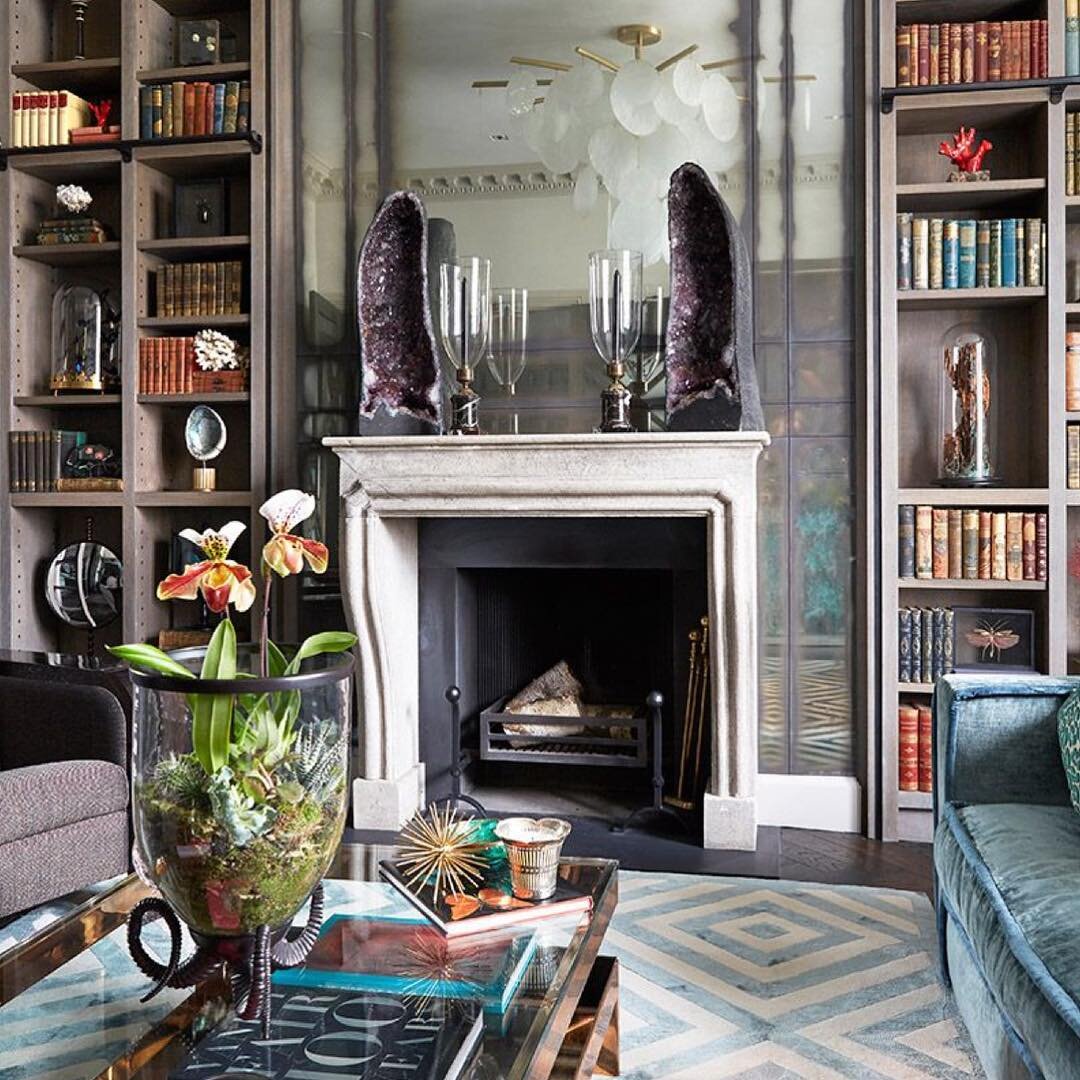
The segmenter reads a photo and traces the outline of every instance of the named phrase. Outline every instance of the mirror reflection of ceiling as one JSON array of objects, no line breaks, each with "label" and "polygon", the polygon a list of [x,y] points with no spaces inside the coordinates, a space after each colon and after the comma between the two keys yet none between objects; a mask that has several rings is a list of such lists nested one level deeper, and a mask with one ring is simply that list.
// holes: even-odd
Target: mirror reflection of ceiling
[{"label": "mirror reflection of ceiling", "polygon": [[[471,89],[474,79],[506,79],[515,71],[508,58],[521,54],[573,63],[576,44],[621,62],[632,57],[632,50],[613,40],[614,27],[635,20],[661,26],[664,41],[644,51],[654,64],[696,41],[701,60],[723,59],[743,52],[732,30],[745,0],[654,0],[632,7],[623,0],[470,0],[395,0],[387,4],[389,81],[393,126],[391,145],[395,171],[520,163],[529,158],[522,141],[510,130],[503,91]],[[793,6],[792,16],[795,63],[799,73],[816,77],[797,89],[792,137],[797,156],[825,156],[842,151],[844,140],[845,68],[838,55],[845,29],[842,0],[817,0]],[[301,48],[308,53],[308,77],[323,82],[325,94],[308,84],[303,120],[310,151],[328,165],[342,160],[345,137],[337,110],[320,106],[340,98],[344,53],[341,0],[303,0]],[[356,80],[354,108],[360,120],[358,135],[363,147],[361,170],[375,169],[373,125],[365,122],[374,115],[374,14],[371,0],[355,3],[355,50],[360,61],[368,60],[368,75]],[[780,0],[760,0],[759,41],[762,57],[754,69],[768,79],[780,75],[784,8]],[[780,83],[767,83],[758,104],[758,134],[764,146],[776,146],[784,130]],[[508,140],[492,139],[492,134],[509,134]]]}]

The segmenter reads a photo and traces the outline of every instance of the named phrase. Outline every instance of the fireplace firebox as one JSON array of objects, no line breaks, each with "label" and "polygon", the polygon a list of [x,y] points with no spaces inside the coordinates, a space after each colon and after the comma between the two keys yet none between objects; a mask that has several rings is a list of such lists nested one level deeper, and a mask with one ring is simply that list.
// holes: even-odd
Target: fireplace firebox
[{"label": "fireplace firebox", "polygon": [[[463,788],[490,808],[531,813],[558,812],[617,818],[648,799],[651,788],[650,753],[645,722],[645,701],[652,690],[664,695],[664,772],[674,776],[687,683],[687,635],[707,608],[706,529],[701,519],[430,519],[419,524],[420,759],[425,763],[428,799],[450,794],[452,749],[446,687],[456,684],[461,690],[462,745],[469,760]],[[583,685],[582,698],[591,705],[632,711],[634,717],[621,723],[590,720],[567,728],[570,738],[545,744],[506,735],[489,712],[561,660]]]}]

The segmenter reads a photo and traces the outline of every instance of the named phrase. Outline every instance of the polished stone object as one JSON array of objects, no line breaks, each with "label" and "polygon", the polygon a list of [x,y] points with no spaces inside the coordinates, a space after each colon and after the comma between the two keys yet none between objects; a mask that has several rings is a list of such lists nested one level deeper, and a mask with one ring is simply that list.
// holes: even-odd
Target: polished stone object
[{"label": "polished stone object", "polygon": [[754,361],[750,263],[747,250],[737,222],[704,171],[694,164],[684,164],[672,175],[668,203],[671,262],[671,300],[665,351],[668,425],[671,430],[764,430]]},{"label": "polished stone object", "polygon": [[389,195],[376,213],[360,251],[358,277],[358,309],[362,367],[361,432],[368,434],[436,433],[441,428],[441,391],[437,351],[428,296],[428,226],[423,202],[412,192],[401,191]]}]

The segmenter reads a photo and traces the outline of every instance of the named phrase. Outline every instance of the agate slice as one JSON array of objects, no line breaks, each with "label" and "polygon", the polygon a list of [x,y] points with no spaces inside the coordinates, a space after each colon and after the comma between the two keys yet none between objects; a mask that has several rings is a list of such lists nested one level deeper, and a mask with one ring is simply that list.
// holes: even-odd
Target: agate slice
[{"label": "agate slice", "polygon": [[427,224],[423,201],[412,192],[402,191],[389,195],[378,209],[361,247],[358,272],[358,312],[362,370],[361,430],[371,433],[413,433],[440,430],[441,392],[437,351],[428,296]]},{"label": "agate slice", "polygon": [[753,354],[750,258],[736,221],[703,169],[693,164],[684,164],[672,175],[668,199],[669,231],[671,254],[671,297],[665,349],[668,425],[670,430],[760,430],[764,428]]}]

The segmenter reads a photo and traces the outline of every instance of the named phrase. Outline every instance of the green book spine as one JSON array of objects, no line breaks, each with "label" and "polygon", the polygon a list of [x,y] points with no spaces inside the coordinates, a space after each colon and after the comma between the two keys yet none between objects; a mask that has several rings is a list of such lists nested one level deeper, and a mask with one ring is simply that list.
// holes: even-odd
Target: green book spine
[{"label": "green book spine", "polygon": [[974,288],[976,283],[976,222],[972,220],[960,221],[959,234],[959,288]]},{"label": "green book spine", "polygon": [[943,220],[935,218],[930,220],[929,255],[929,288],[934,289],[941,289],[943,285]]},{"label": "green book spine", "polygon": [[990,222],[986,220],[981,220],[977,223],[976,240],[976,287],[988,287],[990,283]]},{"label": "green book spine", "polygon": [[1043,285],[1042,274],[1042,220],[1030,218],[1026,222],[1025,232],[1026,258],[1026,280],[1029,285],[1037,287]]},{"label": "green book spine", "polygon": [[990,222],[990,287],[1002,287],[1002,257],[1001,234],[1001,220],[995,220]]}]

